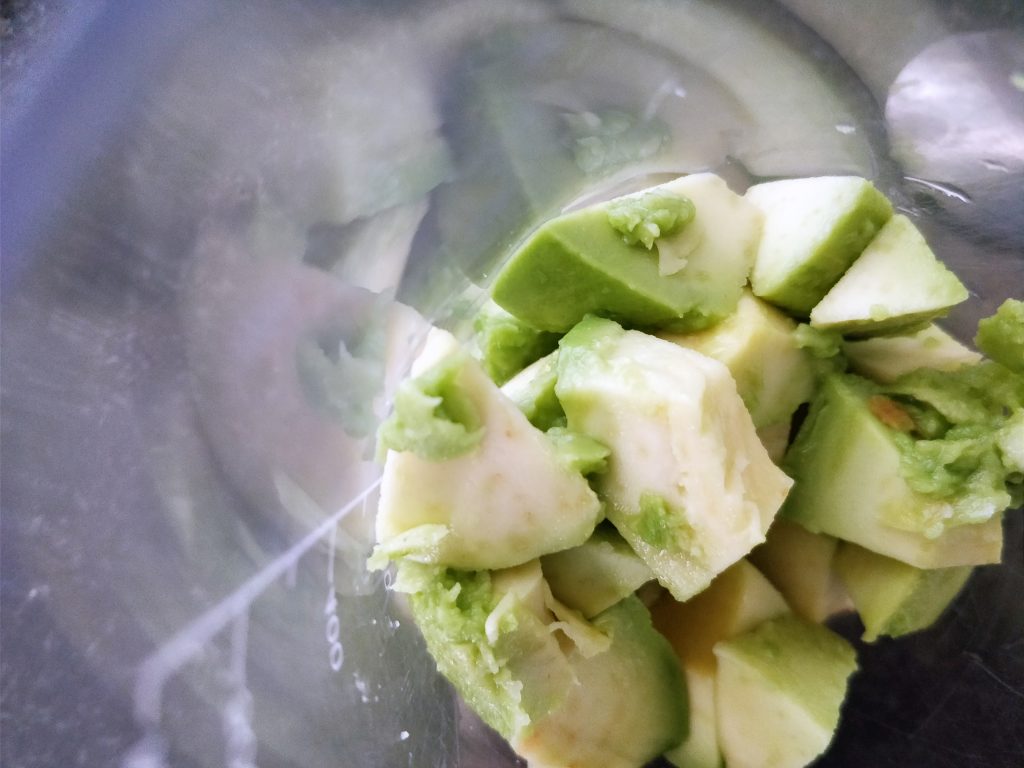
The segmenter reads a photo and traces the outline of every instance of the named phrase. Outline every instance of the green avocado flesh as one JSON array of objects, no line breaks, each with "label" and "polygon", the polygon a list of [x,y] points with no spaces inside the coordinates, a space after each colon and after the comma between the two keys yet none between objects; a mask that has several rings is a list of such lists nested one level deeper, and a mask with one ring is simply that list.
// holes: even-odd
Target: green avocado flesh
[{"label": "green avocado flesh", "polygon": [[502,385],[533,362],[553,351],[557,345],[558,338],[556,334],[535,330],[491,302],[478,315],[474,322],[474,331],[480,358],[486,372],[497,384]]},{"label": "green avocado flesh", "polygon": [[607,766],[611,768],[637,768],[676,745],[687,733],[689,720],[685,682],[676,659],[665,638],[653,629],[648,611],[636,597],[629,597],[592,619],[594,627],[612,637],[612,645],[605,654],[584,658],[579,652],[569,658],[576,682],[568,688],[562,705],[527,730],[509,739],[513,748],[533,765],[548,766]]},{"label": "green avocado flesh", "polygon": [[931,626],[959,593],[972,572],[972,568],[966,566],[931,569],[920,569],[878,554],[849,543],[844,543],[838,550],[835,561],[836,570],[846,586],[865,627],[863,639],[870,642],[881,636],[899,637]]},{"label": "green avocado flesh", "polygon": [[613,527],[605,523],[598,527],[588,541],[577,547],[548,555],[541,559],[545,575],[556,598],[570,607],[578,610],[586,617],[593,617],[633,593],[655,577],[650,569]]},{"label": "green avocado flesh", "polygon": [[753,630],[716,644],[714,651],[718,661],[716,687],[719,739],[727,766],[731,768],[796,768],[807,765],[828,747],[838,723],[849,677],[857,668],[854,649],[844,640],[823,626],[792,616],[784,616],[761,623]]},{"label": "green avocado flesh", "polygon": [[535,427],[545,431],[553,427],[566,425],[565,413],[555,393],[555,385],[557,377],[557,350],[531,364],[507,381],[502,387],[503,394],[513,401]]},{"label": "green avocado flesh", "polygon": [[575,617],[551,597],[537,561],[507,572],[460,572],[407,563],[401,566],[395,588],[409,593],[411,611],[441,672],[453,683],[470,706],[534,765],[605,765],[620,768],[637,768],[674,745],[687,733],[686,687],[668,642],[653,629],[647,609],[634,597],[624,600],[588,622]]},{"label": "green avocado flesh", "polygon": [[755,295],[805,318],[857,258],[892,214],[892,207],[888,200],[865,179],[854,177],[817,177],[769,182],[751,187],[744,196],[764,214],[764,226],[751,277]]},{"label": "green avocado flesh", "polygon": [[896,214],[886,223],[852,266],[810,312],[811,326],[853,334],[867,335],[896,332],[906,328],[915,328],[945,313],[952,307],[968,298],[967,290],[953,273],[938,261],[922,235],[906,216]]},{"label": "green avocado flesh", "polygon": [[975,341],[979,348],[993,360],[1024,377],[1024,300],[1007,299],[993,316],[980,320]]},{"label": "green avocado flesh", "polygon": [[[509,312],[537,329],[564,333],[589,313],[613,318],[629,326],[695,330],[709,326],[727,316],[734,309],[748,275],[760,222],[755,210],[715,175],[698,173],[656,188],[660,194],[672,194],[692,201],[696,215],[681,231],[658,239],[650,251],[642,243],[628,244],[609,218],[609,202],[563,215],[540,226],[512,256],[492,284],[492,298]],[[676,254],[673,264],[682,266],[671,274],[661,274],[662,255]]]},{"label": "green avocado flesh", "polygon": [[814,532],[832,535],[920,568],[931,568],[999,562],[1002,543],[1001,515],[997,514],[980,523],[941,529],[937,536],[931,529],[935,522],[946,520],[952,513],[950,502],[914,491],[904,474],[902,458],[894,431],[881,422],[869,409],[870,385],[854,376],[833,375],[826,379],[800,431],[786,456],[782,467],[796,480],[780,514]]}]

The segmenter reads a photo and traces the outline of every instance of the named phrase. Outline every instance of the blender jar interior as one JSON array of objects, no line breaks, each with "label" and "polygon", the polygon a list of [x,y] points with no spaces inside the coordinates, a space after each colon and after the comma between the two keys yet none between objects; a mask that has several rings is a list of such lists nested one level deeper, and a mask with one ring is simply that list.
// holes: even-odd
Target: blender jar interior
[{"label": "blender jar interior", "polygon": [[[373,459],[373,431],[432,321],[463,334],[504,254],[537,222],[565,209],[684,173],[715,170],[737,190],[771,178],[836,173],[866,175],[916,221],[973,294],[947,326],[968,339],[978,319],[1024,288],[1024,12],[1018,3],[867,0],[861,3],[629,0],[189,2],[172,4],[112,2],[57,9],[34,41],[13,40],[4,53],[2,589],[3,752],[10,765],[231,766],[512,766],[515,756],[456,701],[383,574],[365,571],[379,471]],[[1019,513],[1009,515],[1003,566],[979,569],[947,617],[927,633],[859,649],[861,664],[838,736],[820,766],[1015,765],[1024,759],[1024,536]]]}]

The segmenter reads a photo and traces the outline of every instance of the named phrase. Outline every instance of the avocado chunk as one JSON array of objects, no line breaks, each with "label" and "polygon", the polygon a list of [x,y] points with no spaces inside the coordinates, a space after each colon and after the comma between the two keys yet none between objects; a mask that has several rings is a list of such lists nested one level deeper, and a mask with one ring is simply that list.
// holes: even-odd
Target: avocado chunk
[{"label": "avocado chunk", "polygon": [[811,311],[811,326],[839,331],[843,333],[868,335],[895,332],[901,329],[918,326],[946,313],[953,306],[968,299],[968,292],[956,276],[937,259],[920,232],[905,215],[895,215],[886,223],[856,261]]},{"label": "avocado chunk", "polygon": [[610,524],[605,523],[597,527],[591,537],[580,546],[545,556],[541,560],[544,573],[555,597],[561,602],[579,611],[587,618],[593,617],[637,591],[640,587],[655,578],[650,569]]},{"label": "avocado chunk", "polygon": [[564,426],[566,419],[564,412],[555,392],[555,385],[557,378],[557,350],[526,367],[506,382],[502,387],[503,394],[513,401],[535,427],[545,431],[556,426]]},{"label": "avocado chunk", "polygon": [[537,330],[511,315],[492,302],[488,302],[480,311],[474,321],[474,339],[479,358],[486,372],[498,385],[502,385],[530,364],[553,351],[557,347],[558,335]]},{"label": "avocado chunk", "polygon": [[744,196],[764,214],[764,225],[751,276],[752,291],[758,296],[799,316],[806,317],[857,258],[892,214],[892,204],[868,181],[860,177],[828,176],[774,181],[752,186]]},{"label": "avocado chunk", "polygon": [[752,629],[763,621],[786,614],[789,610],[783,598],[756,568],[745,560],[741,560],[715,578],[707,589],[684,603],[678,602],[667,594],[651,608],[655,628],[668,639],[682,664],[690,699],[690,729],[688,737],[677,747],[664,755],[668,760],[681,768],[717,768],[723,763],[718,743],[715,701],[715,679],[717,664],[713,650],[718,642]]},{"label": "avocado chunk", "polygon": [[993,360],[1020,375],[1024,376],[1024,301],[1013,299],[1006,299],[994,315],[979,321],[975,343]]},{"label": "avocado chunk", "polygon": [[[514,566],[544,554],[584,543],[601,517],[601,504],[582,475],[563,462],[555,445],[529,421],[486,375],[478,363],[460,351],[451,335],[437,330],[428,340],[417,376],[403,385],[406,398],[396,396],[396,411],[381,428],[382,441],[387,448],[376,526],[377,544],[373,562],[378,567],[391,558],[402,557],[463,569],[494,569]],[[439,378],[444,384],[421,389]]]},{"label": "avocado chunk", "polygon": [[660,337],[718,360],[728,367],[736,383],[738,393],[749,410],[755,426],[759,429],[788,421],[799,405],[810,400],[814,390],[814,370],[809,354],[799,346],[794,335],[796,323],[780,311],[745,290],[740,298],[735,313],[710,329],[689,334],[660,333]]},{"label": "avocado chunk", "polygon": [[[909,416],[913,426],[910,435],[897,428],[892,435],[900,448],[904,475],[915,490],[948,501],[943,515],[927,521],[930,534],[953,526],[977,523],[1024,501],[1024,379],[996,362],[986,360],[976,365],[963,366],[948,372],[919,369],[882,388],[889,397],[891,415],[899,417],[894,426]],[[892,518],[899,527],[921,525],[913,517],[894,514]]]},{"label": "avocado chunk", "polygon": [[718,663],[716,690],[719,741],[728,768],[802,768],[827,749],[838,723],[848,679],[857,669],[855,650],[843,639],[823,626],[794,616],[784,616],[761,623],[753,630],[718,643],[714,650]]},{"label": "avocado chunk", "polygon": [[762,541],[792,482],[771,460],[760,442],[727,368],[716,360],[638,331],[626,331],[612,321],[591,317],[578,324],[560,343],[556,392],[566,412],[570,428],[598,439],[611,449],[607,471],[594,481],[599,494],[607,503],[607,517],[677,599],[685,600],[703,589],[718,574]]},{"label": "avocado chunk", "polygon": [[852,371],[878,382],[889,383],[912,371],[924,368],[945,371],[980,362],[982,358],[980,354],[966,347],[936,325],[932,324],[921,330],[906,335],[884,336],[843,342],[843,350]]},{"label": "avocado chunk", "polygon": [[[705,173],[684,177],[644,191],[562,215],[543,224],[513,254],[494,281],[491,292],[496,303],[535,328],[557,332],[566,332],[588,313],[611,317],[631,326],[697,330],[723,319],[734,310],[748,275],[760,227],[759,214],[742,197],[730,191],[721,177]],[[651,218],[646,202],[652,197],[693,203],[694,219],[655,239],[649,250],[643,242],[628,243],[624,238],[621,208],[644,207],[644,222]]]},{"label": "avocado chunk", "polygon": [[777,519],[769,530],[765,542],[753,550],[748,558],[781,593],[796,614],[810,621],[821,623],[834,614],[849,610],[852,606],[849,596],[835,572],[833,564],[838,542],[834,537],[812,533],[801,526],[785,519]]},{"label": "avocado chunk", "polygon": [[579,648],[580,653],[599,654],[610,648],[609,636],[573,616],[551,597],[537,561],[498,571],[459,571],[400,559],[394,589],[409,596],[409,608],[441,673],[453,683],[465,701],[484,721],[508,739],[562,704],[574,676],[565,646]]},{"label": "avocado chunk", "polygon": [[677,661],[667,641],[653,629],[648,611],[636,597],[629,597],[587,622],[553,598],[538,561],[502,571],[465,572],[401,561],[395,589],[409,594],[411,612],[441,673],[450,680],[468,705],[511,744],[514,750],[534,766],[594,765],[637,768],[673,746],[685,735],[688,721],[685,684]]},{"label": "avocado chunk", "polygon": [[638,768],[674,746],[686,735],[688,724],[687,695],[679,664],[668,642],[653,628],[648,610],[636,597],[628,597],[592,619],[593,627],[612,639],[606,652],[587,656],[577,649],[571,650],[567,656],[574,679],[557,707],[508,739],[512,747],[533,766],[607,766],[611,768]]},{"label": "avocado chunk", "polygon": [[920,569],[849,543],[843,543],[836,554],[835,567],[846,586],[865,627],[863,639],[869,643],[882,636],[897,637],[927,628],[937,620],[962,589],[973,569],[966,566],[932,569]]},{"label": "avocado chunk", "polygon": [[[826,378],[782,466],[796,481],[780,514],[815,533],[823,533],[853,542],[872,550],[923,569],[999,562],[1002,542],[1001,515],[995,514],[978,523],[946,527],[944,522],[953,520],[955,499],[927,495],[914,489],[904,473],[905,453],[897,443],[913,438],[884,424],[880,417],[892,420],[881,404],[895,405],[889,398],[873,399],[875,390],[867,381],[851,375],[832,375]],[[907,414],[897,407],[893,414]]]}]

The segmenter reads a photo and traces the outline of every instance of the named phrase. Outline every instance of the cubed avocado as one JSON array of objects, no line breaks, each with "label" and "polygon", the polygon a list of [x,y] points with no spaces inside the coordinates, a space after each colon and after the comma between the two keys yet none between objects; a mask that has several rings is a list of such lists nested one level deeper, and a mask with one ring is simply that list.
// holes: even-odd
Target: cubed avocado
[{"label": "cubed avocado", "polygon": [[768,620],[750,631],[718,643],[714,650],[718,663],[716,690],[719,742],[728,768],[803,768],[826,750],[838,725],[848,679],[857,669],[855,650],[842,638],[821,625],[790,615]]},{"label": "cubed avocado", "polygon": [[648,610],[636,597],[628,597],[595,617],[591,622],[594,628],[611,638],[611,646],[602,653],[586,656],[578,650],[571,650],[567,656],[574,679],[558,706],[509,739],[514,750],[534,766],[600,766],[610,768],[637,768],[677,745],[686,735],[689,721],[686,688],[678,661],[667,641],[653,628]]},{"label": "cubed avocado", "polygon": [[752,629],[763,621],[786,614],[789,610],[784,599],[755,567],[745,560],[741,560],[715,578],[707,589],[682,604],[667,594],[651,608],[655,628],[667,638],[681,661],[690,698],[690,729],[688,737],[677,747],[666,754],[668,760],[681,768],[718,768],[722,761],[717,735],[717,723],[714,693],[717,664],[713,650],[718,642]]},{"label": "cubed avocado", "polygon": [[806,317],[861,253],[892,214],[892,204],[868,181],[860,177],[830,176],[782,180],[755,185],[744,196],[764,214],[763,230],[751,276],[753,291],[756,295],[801,317]]},{"label": "cubed avocado", "polygon": [[648,610],[633,596],[586,622],[552,597],[537,560],[505,571],[456,571],[404,561],[399,566],[395,589],[409,594],[410,608],[440,672],[448,678],[471,708],[510,743],[515,751],[532,765],[637,768],[678,743],[685,734],[688,722],[685,683],[669,642],[653,629]]},{"label": "cubed avocado", "polygon": [[[945,528],[939,535],[929,535],[930,522],[944,520],[952,515],[951,502],[914,491],[903,474],[901,452],[892,430],[872,410],[872,386],[867,382],[852,375],[831,375],[824,380],[812,407],[782,465],[796,481],[780,514],[814,532],[832,535],[923,569],[999,562],[1002,542],[1001,516],[997,514],[980,523]],[[908,525],[894,526],[894,522],[918,521],[915,530]]]},{"label": "cubed avocado", "polygon": [[[554,618],[545,604],[541,582],[530,578],[541,573],[531,563],[506,572],[456,571],[405,560],[399,561],[394,590],[409,594],[409,608],[441,673],[452,682],[468,705],[488,724],[506,737],[559,705],[571,680],[571,669],[555,635],[548,630]],[[525,690],[524,676],[533,679],[529,690]]]},{"label": "cubed avocado", "polygon": [[553,351],[557,347],[558,335],[537,330],[507,312],[492,302],[487,302],[474,320],[474,345],[476,353],[488,375],[498,384],[502,385],[530,364]]},{"label": "cubed avocado", "polygon": [[1020,375],[1024,376],[1024,301],[1015,299],[1007,299],[1000,306],[994,315],[979,321],[975,342],[990,358]]},{"label": "cubed avocado", "polygon": [[601,516],[601,504],[583,476],[563,462],[557,449],[489,379],[478,363],[460,351],[451,335],[439,331],[432,334],[420,360],[431,363],[398,391],[394,414],[380,427],[381,442],[387,448],[376,527],[378,546],[374,559],[376,566],[398,556],[463,569],[491,569],[511,567],[545,554],[583,543],[589,537]]},{"label": "cubed avocado", "polygon": [[964,586],[973,569],[966,566],[931,569],[920,569],[849,543],[842,543],[835,559],[836,570],[846,586],[865,627],[863,640],[871,642],[882,636],[897,637],[927,628],[938,619]]},{"label": "cubed avocado", "polygon": [[610,320],[589,317],[560,341],[556,391],[567,415],[569,427],[598,439],[611,449],[607,471],[594,482],[606,505],[607,517],[677,599],[685,600],[702,590],[717,575],[762,541],[792,482],[771,460],[760,442],[727,367],[716,360],[639,331],[626,331]]},{"label": "cubed avocado", "polygon": [[897,332],[905,328],[914,328],[946,313],[952,306],[967,300],[968,292],[956,276],[938,260],[915,225],[905,215],[895,215],[886,223],[856,261],[811,311],[810,322],[813,327],[840,331],[845,334],[871,335]]},{"label": "cubed avocado", "polygon": [[593,617],[633,593],[655,577],[650,569],[613,527],[606,523],[597,527],[591,537],[582,545],[543,557],[541,561],[545,575],[556,598],[570,607],[580,611],[586,617]]},{"label": "cubed avocado", "polygon": [[[628,243],[624,238],[622,221],[614,215],[615,207],[630,202],[622,197],[559,216],[542,225],[516,250],[495,279],[491,289],[494,300],[511,313],[538,329],[565,333],[587,314],[606,316],[635,327],[698,330],[723,319],[734,310],[749,272],[761,222],[758,212],[714,174],[695,174],[637,193],[693,202],[694,217],[677,232],[659,235],[649,250],[643,242]],[[673,272],[663,275],[662,261],[671,261]]]},{"label": "cubed avocado", "polygon": [[525,368],[506,382],[502,387],[503,394],[513,401],[535,427],[542,430],[547,430],[555,426],[565,425],[565,414],[555,392],[555,385],[557,377],[557,351],[554,351]]},{"label": "cubed avocado", "polygon": [[799,346],[793,334],[796,328],[795,321],[745,290],[740,298],[735,312],[722,322],[709,329],[689,334],[659,333],[660,337],[718,360],[728,367],[736,383],[739,394],[750,412],[755,425],[759,429],[788,421],[799,405],[810,400],[814,389],[814,368],[808,352]]},{"label": "cubed avocado", "polygon": [[785,519],[777,519],[769,530],[765,542],[750,553],[749,559],[782,594],[795,613],[811,621],[823,622],[832,615],[851,609],[850,598],[834,571],[833,564],[838,542],[834,537],[812,533],[800,525]]},{"label": "cubed avocado", "polygon": [[923,368],[945,371],[954,370],[962,365],[973,364],[981,361],[981,355],[962,344],[936,325],[932,324],[921,330],[905,335],[884,336],[843,342],[843,350],[851,370],[877,382],[889,383],[910,372]]}]

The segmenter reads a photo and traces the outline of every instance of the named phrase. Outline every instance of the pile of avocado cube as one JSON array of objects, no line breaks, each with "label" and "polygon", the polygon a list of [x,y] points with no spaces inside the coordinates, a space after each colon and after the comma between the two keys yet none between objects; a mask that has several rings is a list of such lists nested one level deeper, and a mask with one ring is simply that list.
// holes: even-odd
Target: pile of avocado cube
[{"label": "pile of avocado cube", "polygon": [[542,224],[513,252],[495,278],[467,344],[435,327],[377,436],[384,466],[371,567],[395,569],[394,589],[403,595],[438,667],[470,707],[534,767],[637,768],[660,756],[683,768],[807,765],[826,750],[835,732],[857,652],[824,622],[853,609],[863,622],[865,641],[915,632],[934,624],[976,567],[1000,562],[1003,514],[1021,503],[1024,486],[1024,303],[1011,299],[980,325],[974,352],[933,323],[969,295],[959,279],[938,260],[915,225],[866,179],[822,177],[764,182],[738,195],[719,177],[704,172],[568,213]]}]

